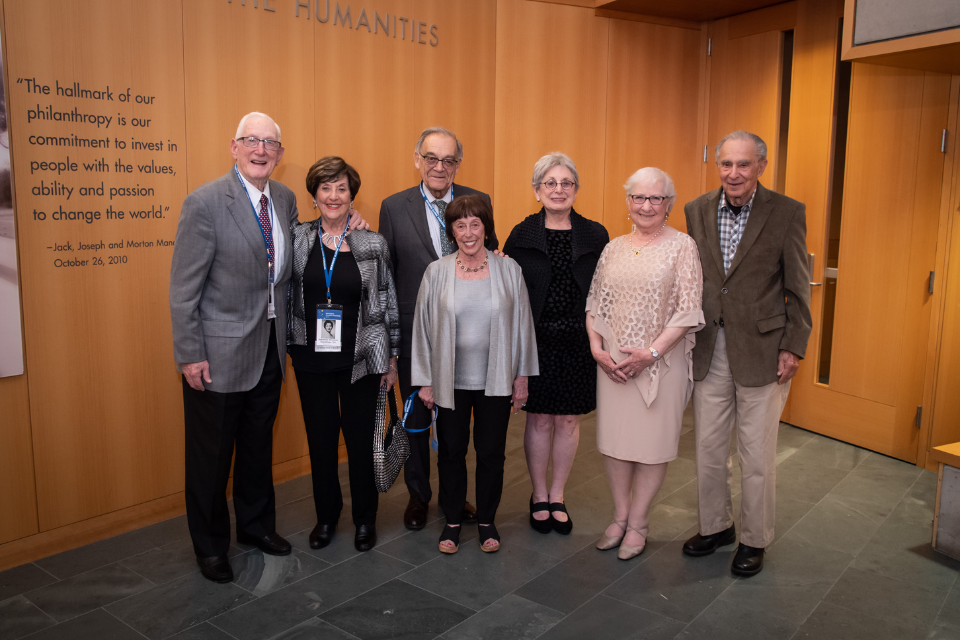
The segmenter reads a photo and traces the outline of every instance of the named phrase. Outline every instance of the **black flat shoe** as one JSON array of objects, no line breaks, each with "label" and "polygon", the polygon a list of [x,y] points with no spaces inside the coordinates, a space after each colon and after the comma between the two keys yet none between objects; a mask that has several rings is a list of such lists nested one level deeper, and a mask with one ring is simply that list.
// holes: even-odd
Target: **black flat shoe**
[{"label": "black flat shoe", "polygon": [[[563,535],[567,535],[571,533],[572,529],[572,520],[567,511],[564,503],[549,503],[549,509],[551,513],[549,520],[554,531]],[[567,514],[567,521],[559,521],[553,517],[553,512],[562,512]]]},{"label": "black flat shoe", "polygon": [[706,556],[715,552],[719,547],[731,544],[736,541],[736,534],[734,525],[731,525],[728,529],[714,534],[706,535],[697,534],[688,539],[684,544],[681,551],[686,555],[694,557]]},{"label": "black flat shoe", "polygon": [[292,547],[289,542],[274,532],[262,537],[257,537],[238,532],[237,535],[237,542],[245,544],[252,545],[260,549],[264,553],[270,555],[282,556],[289,555],[292,551]]},{"label": "black flat shoe", "polygon": [[312,549],[320,549],[329,545],[332,539],[338,523],[328,524],[324,524],[318,523],[309,535],[309,544]]},{"label": "black flat shoe", "polygon": [[[500,537],[495,525],[495,524],[484,525],[480,524],[478,527],[478,532],[481,545],[481,550],[486,553],[492,553],[498,551],[500,548]],[[491,539],[496,541],[495,545],[487,542]]]},{"label": "black flat shoe", "polygon": [[371,550],[376,544],[377,539],[376,530],[374,525],[359,525],[356,530],[354,543],[357,551],[363,552]]},{"label": "black flat shoe", "polygon": [[[459,541],[460,533],[463,525],[454,527],[447,524],[444,528],[439,541],[439,551],[446,554],[452,554],[457,552],[459,547]],[[453,546],[444,546],[442,542],[451,542]]]},{"label": "black flat shoe", "polygon": [[422,530],[426,524],[427,514],[427,504],[421,500],[417,496],[411,495],[404,513],[404,524],[407,529],[412,530]]},{"label": "black flat shoe", "polygon": [[476,507],[472,504],[468,502],[465,502],[461,515],[461,525],[466,524],[474,524],[477,522]]},{"label": "black flat shoe", "polygon": [[533,497],[531,494],[530,503],[530,524],[532,528],[540,533],[546,534],[552,530],[551,517],[549,517],[543,520],[539,520],[533,517],[534,512],[549,511],[549,504],[546,502],[533,503]]},{"label": "black flat shoe", "polygon": [[226,556],[205,557],[201,557],[197,556],[197,562],[204,577],[216,583],[227,583],[232,581],[234,577],[232,569]]},{"label": "black flat shoe", "polygon": [[740,543],[732,564],[731,569],[734,574],[743,577],[749,577],[758,574],[762,569],[765,549],[753,547]]}]

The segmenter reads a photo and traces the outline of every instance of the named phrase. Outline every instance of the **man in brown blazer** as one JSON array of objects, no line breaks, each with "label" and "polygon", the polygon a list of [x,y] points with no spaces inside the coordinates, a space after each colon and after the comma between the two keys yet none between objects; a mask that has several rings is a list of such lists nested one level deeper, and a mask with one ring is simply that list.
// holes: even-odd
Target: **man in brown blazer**
[{"label": "man in brown blazer", "polygon": [[809,306],[810,283],[806,257],[805,205],[765,188],[757,182],[767,165],[765,142],[754,134],[739,130],[726,136],[715,149],[722,187],[703,195],[684,206],[688,232],[697,242],[703,271],[703,311],[707,326],[698,333],[693,356],[695,386],[694,397],[699,505],[699,533],[684,543],[684,554],[703,557],[736,540],[729,483],[731,471],[728,456],[731,430],[736,422],[738,450],[742,474],[741,537],[731,570],[741,576],[755,575],[762,569],[764,550],[774,538],[776,442],[780,417],[800,359],[804,356],[812,324]]}]

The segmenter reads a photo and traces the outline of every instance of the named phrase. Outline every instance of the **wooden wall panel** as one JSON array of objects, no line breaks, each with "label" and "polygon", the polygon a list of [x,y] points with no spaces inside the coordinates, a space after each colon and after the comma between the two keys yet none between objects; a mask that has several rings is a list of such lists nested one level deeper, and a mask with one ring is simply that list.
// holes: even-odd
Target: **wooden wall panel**
[{"label": "wooden wall panel", "polygon": [[534,197],[531,182],[534,163],[547,152],[560,151],[571,157],[577,165],[581,186],[574,208],[581,214],[598,221],[603,217],[604,159],[609,19],[594,17],[592,9],[517,0],[499,0],[497,6],[497,36],[494,192],[498,236],[506,238],[513,226],[540,208]]},{"label": "wooden wall panel", "polygon": [[[107,252],[80,251],[79,243],[174,239],[176,211],[186,192],[182,78],[182,24],[179,1],[169,0],[142,5],[115,0],[65,4],[51,0],[12,0],[4,4],[9,72],[12,78],[26,77],[51,86],[50,96],[27,92],[27,84],[11,81],[8,99],[12,148],[15,164],[25,332],[40,530],[48,529],[179,491],[182,487],[182,437],[178,387],[171,360],[169,314],[165,297],[172,247],[117,251],[129,256],[129,264],[109,265]],[[104,158],[111,165],[118,157],[131,166],[155,160],[174,167],[176,174],[151,177],[137,171],[124,175],[79,172],[65,176],[29,175],[28,160],[66,159],[77,162]],[[164,219],[77,221],[34,220],[33,210],[75,209],[103,211],[108,203],[123,209],[171,206]],[[48,186],[56,178],[74,188],[96,185],[155,188],[156,197],[111,199],[101,196],[52,197],[32,194],[42,178]],[[57,121],[27,121],[27,110],[38,105],[114,117],[111,128]],[[110,150],[31,146],[29,134],[111,137]],[[52,87],[75,82],[86,88],[112,87],[113,102],[59,96]],[[118,151],[113,139],[128,140],[132,137],[179,144],[178,152]],[[103,257],[105,266],[55,267],[53,245],[69,243],[74,251],[58,254],[71,259]],[[118,99],[127,86],[136,94],[156,96],[154,104],[146,106]],[[152,119],[149,128],[132,128],[133,117]],[[128,118],[127,126],[119,125],[118,117]]]},{"label": "wooden wall panel", "polygon": [[23,537],[38,533],[37,505],[35,488],[33,446],[32,447],[27,375],[0,378],[0,410],[3,416],[3,427],[0,431],[0,488],[0,513],[5,514],[0,520],[0,544]]},{"label": "wooden wall panel", "polygon": [[728,38],[729,18],[712,24],[709,31],[713,41],[710,75],[710,98],[708,132],[708,162],[711,166],[706,175],[705,191],[718,188],[720,184],[714,153],[715,146],[724,135],[742,128],[758,135],[767,143],[769,162],[761,181],[768,188],[779,191],[783,188],[776,183],[781,81],[781,48],[782,36],[779,31],[770,31],[734,39]]},{"label": "wooden wall panel", "polygon": [[623,185],[632,173],[645,166],[655,166],[667,172],[674,180],[678,196],[669,224],[685,231],[684,204],[699,195],[702,149],[698,124],[699,83],[701,52],[699,30],[667,27],[610,19],[610,50],[608,70],[605,146],[605,181],[603,222],[612,238],[630,231]]}]

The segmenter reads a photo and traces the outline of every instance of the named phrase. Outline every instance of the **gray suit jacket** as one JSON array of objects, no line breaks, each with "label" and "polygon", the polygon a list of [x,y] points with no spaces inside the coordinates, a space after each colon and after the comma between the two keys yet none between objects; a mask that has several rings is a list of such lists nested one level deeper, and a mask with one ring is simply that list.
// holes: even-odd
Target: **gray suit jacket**
[{"label": "gray suit jacket", "polygon": [[703,309],[706,325],[698,334],[693,354],[694,380],[702,380],[709,371],[721,318],[723,318],[729,364],[735,382],[750,387],[762,386],[777,381],[779,350],[787,350],[803,358],[812,326],[810,310],[810,281],[807,266],[805,236],[805,205],[759,185],[747,224],[728,273],[724,274],[718,226],[719,189],[710,192],[685,205],[687,230],[698,246],[703,274]]},{"label": "gray suit jacket", "polygon": [[[401,357],[411,356],[413,319],[418,294],[424,273],[428,265],[439,258],[433,245],[428,226],[423,197],[418,186],[391,195],[382,202],[380,213],[378,231],[386,240],[390,250],[399,307],[401,336]],[[489,201],[489,195],[464,186],[453,184],[454,197],[471,194],[479,195]],[[488,250],[496,250],[499,246],[495,233],[490,232],[485,245]]]},{"label": "gray suit jacket", "polygon": [[[260,379],[267,351],[270,325],[267,319],[268,271],[265,243],[249,200],[232,168],[226,175],[200,186],[187,196],[181,209],[172,261],[169,296],[172,321],[174,357],[177,364],[209,361],[211,382],[205,388],[217,392],[237,392],[252,389]],[[287,290],[292,268],[292,245],[289,226],[297,220],[296,200],[292,190],[271,179],[270,189],[274,207],[284,239],[283,272],[276,274],[275,295],[276,320],[275,329],[281,368],[285,370]]]}]

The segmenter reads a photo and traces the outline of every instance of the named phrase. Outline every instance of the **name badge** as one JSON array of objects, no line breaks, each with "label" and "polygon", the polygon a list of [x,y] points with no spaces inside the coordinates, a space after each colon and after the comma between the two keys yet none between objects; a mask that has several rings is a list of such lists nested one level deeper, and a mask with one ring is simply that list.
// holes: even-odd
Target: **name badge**
[{"label": "name badge", "polygon": [[327,304],[317,304],[317,324],[316,331],[315,352],[334,352],[339,353],[341,349],[341,338],[343,305]]}]

